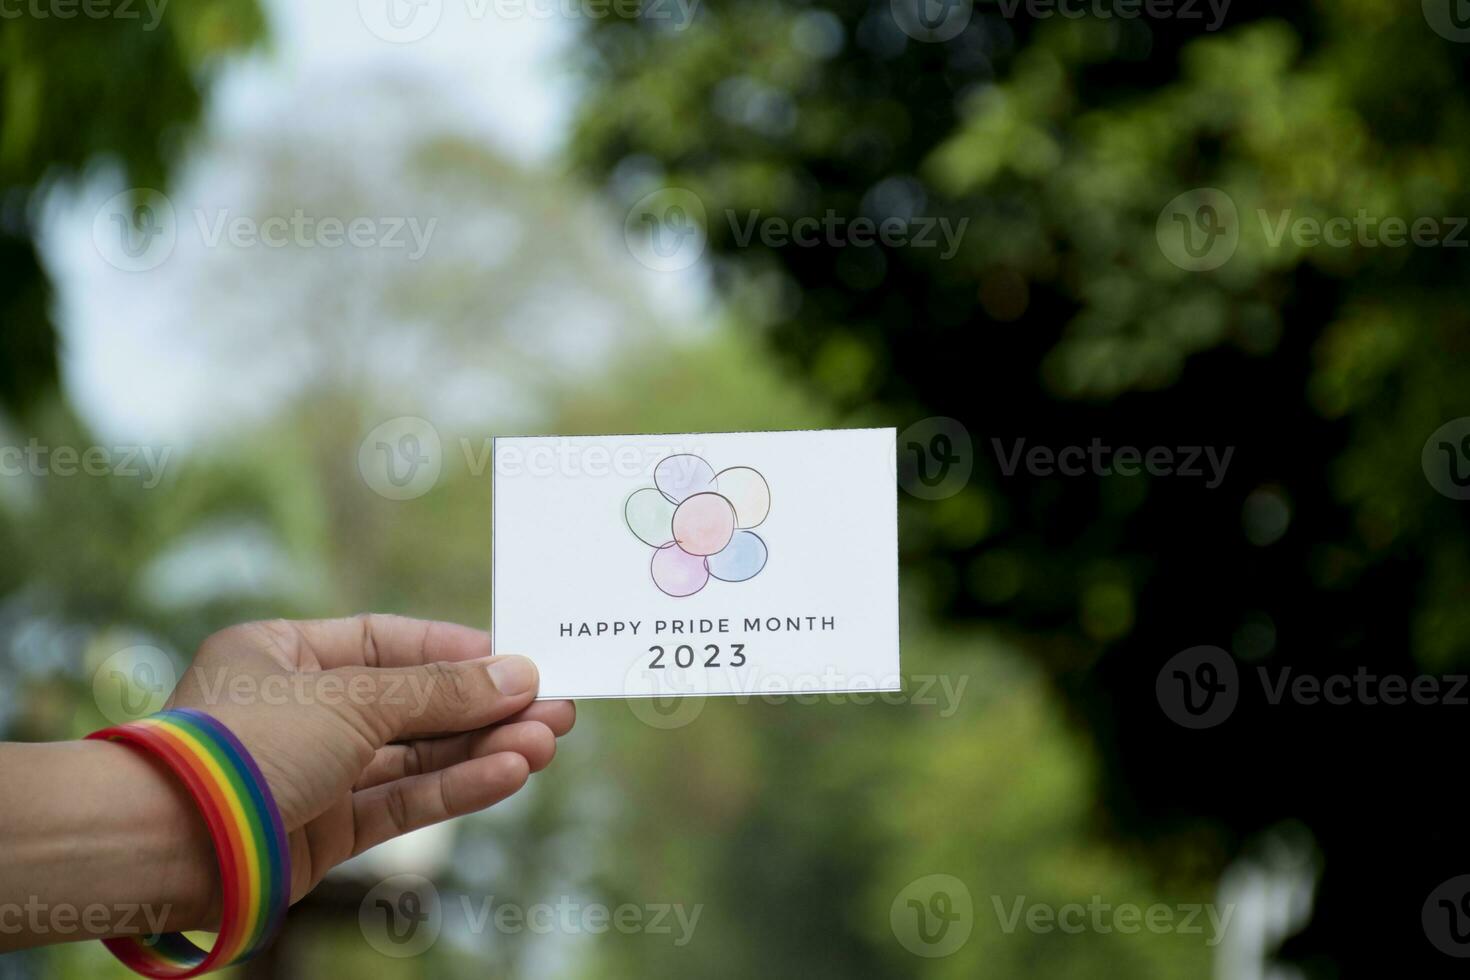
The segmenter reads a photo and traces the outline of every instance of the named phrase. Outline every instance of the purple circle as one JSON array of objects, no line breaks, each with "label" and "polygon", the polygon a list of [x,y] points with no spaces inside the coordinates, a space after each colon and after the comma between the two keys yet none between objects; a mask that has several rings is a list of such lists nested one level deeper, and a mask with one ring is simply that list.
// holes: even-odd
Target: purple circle
[{"label": "purple circle", "polygon": [[692,595],[703,589],[710,577],[705,558],[701,556],[689,555],[671,541],[654,552],[650,568],[652,578],[658,588],[670,596],[681,597]]},{"label": "purple circle", "polygon": [[677,504],[694,494],[707,491],[713,488],[715,477],[714,469],[703,458],[690,454],[680,454],[667,457],[660,461],[655,468],[654,478],[657,489],[673,502]]}]

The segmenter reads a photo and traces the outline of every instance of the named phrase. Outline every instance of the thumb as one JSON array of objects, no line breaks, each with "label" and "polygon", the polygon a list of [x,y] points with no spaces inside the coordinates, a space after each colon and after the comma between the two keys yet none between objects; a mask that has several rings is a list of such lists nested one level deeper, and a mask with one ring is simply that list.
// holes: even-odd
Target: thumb
[{"label": "thumb", "polygon": [[521,656],[495,656],[478,660],[454,662],[432,662],[412,667],[362,670],[371,680],[372,697],[361,707],[383,742],[418,736],[475,730],[502,719],[529,705],[535,698],[540,677],[533,661]]}]

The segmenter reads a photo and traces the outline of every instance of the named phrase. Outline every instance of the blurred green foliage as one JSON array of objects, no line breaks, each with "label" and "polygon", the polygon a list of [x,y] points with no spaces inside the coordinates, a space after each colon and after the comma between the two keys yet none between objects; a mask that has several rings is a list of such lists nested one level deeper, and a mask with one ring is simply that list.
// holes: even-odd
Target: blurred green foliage
[{"label": "blurred green foliage", "polygon": [[[909,424],[930,415],[959,418],[973,438],[977,475],[962,494],[937,503],[909,499],[903,519],[906,580],[943,616],[992,624],[1042,666],[1103,765],[1098,829],[1125,842],[1159,874],[1246,857],[1271,828],[1303,819],[1326,862],[1312,925],[1282,952],[1317,974],[1339,975],[1343,950],[1368,933],[1431,958],[1412,910],[1466,851],[1450,821],[1421,819],[1452,808],[1441,763],[1421,747],[1454,738],[1449,712],[1300,711],[1247,697],[1225,727],[1182,733],[1158,711],[1154,680],[1168,656],[1203,642],[1234,650],[1243,669],[1416,675],[1470,665],[1465,511],[1426,482],[1419,455],[1431,432],[1465,412],[1470,346],[1463,295],[1470,125],[1466,51],[1434,17],[1441,5],[1372,0],[1228,4],[1220,31],[1181,16],[1130,16],[1108,2],[1067,17],[1050,4],[927,4],[929,15],[967,10],[965,30],[941,44],[906,37],[886,2],[766,2],[709,5],[682,30],[651,17],[599,23],[586,61],[590,100],[575,149],[584,171],[627,206],[664,187],[693,192],[704,206],[712,275],[746,321],[759,325],[786,363],[848,417]],[[1069,479],[1003,472],[996,444],[1087,445],[1094,437],[1115,445],[1235,447],[1229,478],[1216,493],[1154,477]],[[744,241],[736,230],[751,214],[786,220],[829,215],[971,220],[953,259],[935,249]],[[1204,271],[1186,270],[1164,236],[1171,202],[1205,187],[1233,206],[1234,254]],[[1362,217],[1431,220],[1459,244],[1387,247],[1373,230],[1338,247],[1281,236],[1282,222]],[[1364,894],[1404,912],[1386,921]]]},{"label": "blurred green foliage", "polygon": [[164,184],[168,166],[177,156],[202,103],[200,89],[214,60],[260,37],[262,24],[255,0],[177,0],[160,8],[169,14],[156,22],[145,4],[120,6],[131,16],[90,17],[73,8],[70,16],[32,17],[19,10],[6,13],[0,35],[0,252],[0,320],[4,325],[0,362],[0,408],[18,412],[46,394],[56,381],[56,343],[49,317],[50,294],[33,245],[37,209],[45,188],[97,166],[120,167],[139,188]]}]

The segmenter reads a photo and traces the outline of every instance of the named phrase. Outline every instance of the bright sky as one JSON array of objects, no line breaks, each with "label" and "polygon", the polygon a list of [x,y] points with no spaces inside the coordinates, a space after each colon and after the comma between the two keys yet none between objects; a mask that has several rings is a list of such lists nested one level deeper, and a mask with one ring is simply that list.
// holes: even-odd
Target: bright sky
[{"label": "bright sky", "polygon": [[[305,161],[338,159],[348,145],[365,171],[392,151],[395,134],[428,131],[460,134],[527,165],[552,159],[561,145],[573,106],[572,88],[558,58],[574,35],[571,24],[526,10],[513,17],[497,16],[507,5],[488,0],[382,0],[350,0],[328,3],[263,0],[273,24],[270,50],[233,61],[216,80],[204,124],[212,142],[227,147],[251,142],[251,134],[284,131]],[[42,219],[42,249],[59,290],[57,317],[64,338],[64,381],[69,397],[100,437],[115,441],[188,445],[218,428],[266,414],[274,393],[286,393],[301,379],[281,370],[281,364],[300,365],[287,343],[223,365],[201,340],[209,324],[192,322],[202,270],[214,268],[187,249],[186,236],[196,237],[186,209],[203,203],[246,201],[256,175],[218,150],[213,157],[193,158],[177,173],[169,194],[178,206],[179,247],[168,263],[151,272],[121,271],[100,260],[93,223],[104,203],[123,185],[104,173],[76,194],[58,193],[48,203]],[[381,93],[401,79],[406,91],[431,85],[437,98],[426,107],[422,98],[392,105]],[[432,25],[434,29],[411,43],[393,43],[373,33],[394,35],[389,10],[416,30]],[[353,101],[365,81],[377,84],[376,100],[354,114]]]},{"label": "bright sky", "polygon": [[[264,0],[270,11],[278,59],[272,74],[285,84],[320,70],[392,68],[428,76],[443,75],[446,106],[470,128],[493,135],[507,152],[524,160],[543,159],[558,149],[572,108],[570,88],[558,79],[557,58],[572,38],[571,25],[563,19],[530,12],[539,5],[528,0],[519,16],[503,15],[520,7],[495,0],[416,0],[372,0],[303,3],[298,0]],[[394,34],[383,16],[391,7],[410,22],[409,37],[432,24],[433,28],[421,39],[400,43],[383,41],[372,27]]]}]

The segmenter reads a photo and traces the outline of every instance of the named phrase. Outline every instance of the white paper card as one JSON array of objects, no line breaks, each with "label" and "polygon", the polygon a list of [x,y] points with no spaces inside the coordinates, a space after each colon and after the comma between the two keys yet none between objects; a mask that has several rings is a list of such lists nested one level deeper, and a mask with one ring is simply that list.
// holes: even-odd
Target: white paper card
[{"label": "white paper card", "polygon": [[614,698],[704,694],[737,695],[900,690],[899,670],[895,433],[893,428],[764,432],[497,438],[494,444],[493,641],[496,652],[526,654],[538,663],[545,698]]}]

